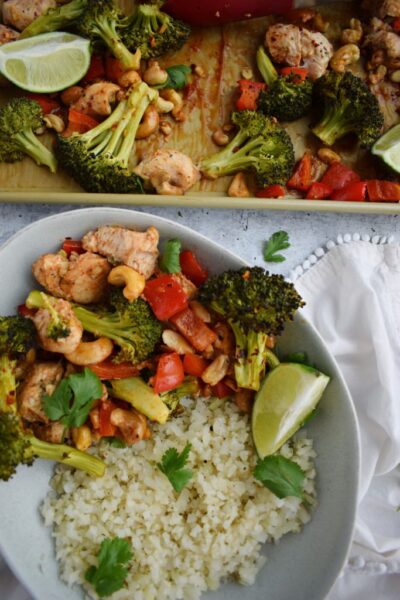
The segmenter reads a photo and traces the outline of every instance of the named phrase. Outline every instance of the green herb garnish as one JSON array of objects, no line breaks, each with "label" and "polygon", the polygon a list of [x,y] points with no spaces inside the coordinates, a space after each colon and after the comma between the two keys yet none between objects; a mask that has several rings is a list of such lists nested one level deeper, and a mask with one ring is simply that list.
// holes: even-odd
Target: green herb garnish
[{"label": "green herb garnish", "polygon": [[303,499],[303,488],[305,477],[304,471],[294,462],[282,456],[272,455],[274,456],[268,456],[263,459],[259,459],[253,473],[254,477],[259,480],[262,484],[275,494],[279,498],[283,498],[293,496]]},{"label": "green herb garnish", "polygon": [[185,464],[186,464],[191,447],[191,443],[188,443],[180,454],[178,452],[175,448],[169,448],[164,454],[162,458],[161,463],[157,463],[157,465],[160,470],[169,480],[175,491],[180,492],[186,485],[193,476],[193,472],[188,469],[184,469]]},{"label": "green herb garnish", "polygon": [[93,585],[98,596],[103,597],[108,596],[122,588],[128,573],[128,569],[126,566],[131,560],[133,555],[130,543],[126,540],[118,537],[106,539],[101,543],[98,555],[98,567],[94,566],[89,567],[85,573],[85,579]]},{"label": "green herb garnish", "polygon": [[174,65],[166,69],[168,76],[167,80],[164,83],[157,86],[156,85],[157,89],[167,88],[178,89],[182,89],[186,86],[189,81],[189,77],[191,73],[191,68],[186,65],[179,64],[181,65]]},{"label": "green herb garnish", "polygon": [[267,262],[274,262],[276,263],[283,262],[287,259],[282,255],[276,253],[282,250],[288,249],[291,245],[289,242],[289,236],[287,232],[283,231],[278,231],[273,234],[267,241],[264,248],[264,260]]}]

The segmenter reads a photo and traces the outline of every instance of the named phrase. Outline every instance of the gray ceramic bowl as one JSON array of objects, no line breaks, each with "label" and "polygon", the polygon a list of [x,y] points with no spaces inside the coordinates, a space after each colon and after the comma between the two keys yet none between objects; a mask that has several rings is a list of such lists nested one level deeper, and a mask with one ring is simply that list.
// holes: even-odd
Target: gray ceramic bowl
[{"label": "gray ceramic bowl", "polygon": [[[335,362],[315,329],[300,315],[288,326],[279,342],[279,347],[283,352],[306,351],[318,368],[332,377],[321,403],[319,413],[307,429],[314,442],[318,455],[316,462],[319,505],[311,521],[299,535],[286,535],[278,545],[265,545],[268,561],[258,576],[255,585],[247,588],[228,582],[217,591],[204,594],[204,600],[290,600],[320,600],[325,597],[339,573],[346,558],[354,526],[359,470],[359,448],[358,429],[353,405],[347,388]],[[238,268],[244,264],[241,259],[196,232],[167,220],[144,213],[110,208],[89,208],[55,215],[30,225],[11,238],[0,250],[0,278],[2,289],[0,300],[0,314],[12,314],[35,284],[30,269],[32,261],[42,253],[56,250],[65,237],[79,238],[88,230],[104,224],[121,224],[140,229],[153,225],[159,229],[162,238],[180,238],[185,246],[194,250],[203,264],[213,273],[229,268]],[[50,529],[44,527],[38,509],[49,488],[48,484],[52,471],[52,464],[37,460],[33,467],[22,467],[10,482],[0,484],[0,548],[5,558],[17,576],[37,600],[79,600],[84,596],[80,588],[69,589],[59,580]]]}]

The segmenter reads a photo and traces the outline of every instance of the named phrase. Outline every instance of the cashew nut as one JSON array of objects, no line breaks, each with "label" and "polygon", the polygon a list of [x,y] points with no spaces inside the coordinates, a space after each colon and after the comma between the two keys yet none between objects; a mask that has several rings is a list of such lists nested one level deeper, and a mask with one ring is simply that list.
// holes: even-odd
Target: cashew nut
[{"label": "cashew nut", "polygon": [[101,362],[110,356],[113,350],[113,343],[109,338],[102,337],[90,342],[80,342],[76,350],[70,353],[64,354],[65,358],[70,362],[76,365],[84,366]]},{"label": "cashew nut", "polygon": [[206,75],[205,71],[203,67],[199,65],[195,65],[193,70],[195,75],[199,77],[200,78],[204,78]]},{"label": "cashew nut", "polygon": [[341,162],[341,158],[339,154],[338,154],[329,148],[322,148],[318,150],[317,154],[319,159],[325,164],[329,165],[333,163],[334,162]]},{"label": "cashew nut", "polygon": [[174,107],[173,103],[164,99],[160,96],[158,96],[154,103],[154,105],[159,113],[168,113],[172,111]]},{"label": "cashew nut", "polygon": [[168,136],[171,135],[172,131],[172,126],[170,122],[165,120],[161,120],[163,121],[160,121],[160,130],[164,136]]},{"label": "cashew nut", "polygon": [[141,78],[139,74],[136,70],[130,70],[126,71],[119,77],[117,81],[119,86],[123,88],[128,88],[132,86],[141,81]]},{"label": "cashew nut", "polygon": [[331,68],[337,73],[341,73],[345,72],[347,67],[356,62],[360,59],[360,49],[354,44],[346,44],[340,48],[336,51],[331,59],[330,64]]},{"label": "cashew nut", "polygon": [[363,34],[363,30],[362,25],[360,20],[354,18],[350,20],[350,28],[343,30],[342,34],[341,39],[344,44],[355,44],[361,41]]},{"label": "cashew nut", "polygon": [[182,110],[183,106],[183,99],[181,95],[175,90],[171,89],[160,90],[161,97],[168,101],[172,103],[174,107],[172,110],[172,114],[174,117],[178,117]]},{"label": "cashew nut", "polygon": [[215,385],[224,378],[228,371],[230,361],[227,355],[222,354],[215,358],[212,362],[205,370],[202,375],[201,378],[204,382],[210,385]]},{"label": "cashew nut", "polygon": [[158,62],[154,60],[150,60],[148,68],[143,72],[143,79],[147,84],[151,86],[162,85],[167,81],[168,77],[168,73],[165,69],[161,68]]},{"label": "cashew nut", "polygon": [[163,341],[166,346],[175,352],[179,354],[195,353],[194,349],[190,345],[182,335],[172,330],[167,329],[163,331],[162,338]]},{"label": "cashew nut", "polygon": [[229,136],[220,129],[217,129],[212,135],[212,139],[214,143],[220,146],[224,146],[228,144],[229,142]]},{"label": "cashew nut", "polygon": [[160,120],[158,112],[154,106],[150,105],[145,112],[142,121],[137,130],[136,139],[143,139],[148,137],[157,131],[159,127],[159,122]]},{"label": "cashew nut", "polygon": [[211,321],[211,316],[209,312],[205,307],[204,305],[199,302],[193,299],[190,303],[190,307],[198,318],[200,319],[205,323],[210,323]]},{"label": "cashew nut", "polygon": [[392,72],[390,76],[390,80],[395,83],[400,83],[400,70],[395,70],[397,71]]},{"label": "cashew nut", "polygon": [[55,130],[58,133],[62,133],[65,129],[65,124],[62,118],[59,116],[55,114],[48,114],[44,116],[44,122],[47,128]]},{"label": "cashew nut", "polygon": [[84,451],[90,447],[92,442],[92,437],[91,432],[89,427],[85,425],[75,428],[70,429],[72,433],[72,438],[76,448],[81,451]]},{"label": "cashew nut", "polygon": [[136,300],[143,292],[145,285],[145,279],[143,275],[131,267],[124,265],[119,265],[111,270],[108,276],[108,283],[117,286],[124,286],[123,293],[124,297],[130,302]]},{"label": "cashew nut", "polygon": [[72,105],[73,104],[78,101],[81,96],[83,92],[83,88],[79,86],[72,86],[63,91],[61,95],[61,99],[64,104],[68,106]]},{"label": "cashew nut", "polygon": [[312,21],[312,28],[319,32],[324,33],[329,29],[330,23],[324,19],[324,17],[320,14],[322,13],[317,12],[313,18]]},{"label": "cashew nut", "polygon": [[228,189],[228,197],[236,197],[243,198],[252,196],[248,188],[246,180],[244,173],[239,172],[234,176]]},{"label": "cashew nut", "polygon": [[254,74],[251,68],[247,67],[248,68],[243,68],[241,72],[241,75],[243,79],[249,80],[253,79],[254,75]]},{"label": "cashew nut", "polygon": [[378,83],[384,79],[387,73],[387,67],[381,63],[374,72],[369,72],[368,77],[369,81],[374,85]]}]

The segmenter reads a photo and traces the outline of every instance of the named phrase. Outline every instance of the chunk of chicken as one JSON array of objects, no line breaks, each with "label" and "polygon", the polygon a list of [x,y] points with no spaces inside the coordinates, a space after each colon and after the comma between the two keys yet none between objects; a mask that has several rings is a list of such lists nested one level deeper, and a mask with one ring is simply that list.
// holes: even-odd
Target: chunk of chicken
[{"label": "chunk of chicken", "polygon": [[151,184],[159,194],[170,195],[182,195],[196,183],[200,179],[200,174],[190,158],[177,150],[164,148],[157,151],[153,156],[142,161],[133,171]]},{"label": "chunk of chicken", "polygon": [[63,423],[56,421],[47,424],[43,423],[34,423],[32,428],[34,433],[37,438],[43,441],[55,444],[61,444],[64,440],[66,433],[66,429]]},{"label": "chunk of chicken", "polygon": [[49,9],[55,8],[57,4],[56,0],[6,0],[3,4],[3,23],[11,25],[20,31],[24,29],[38,17],[48,12]]},{"label": "chunk of chicken", "polygon": [[24,381],[17,390],[17,401],[19,414],[28,421],[33,422],[38,421],[44,423],[48,423],[48,419],[43,410],[42,401],[44,395],[51,395],[62,378],[63,374],[63,368],[60,363],[48,362],[37,362],[33,363],[26,375]]},{"label": "chunk of chicken", "polygon": [[183,273],[173,273],[173,277],[181,287],[191,301],[197,294],[198,289],[195,284],[190,281]]},{"label": "chunk of chicken", "polygon": [[149,432],[147,428],[147,420],[145,416],[132,410],[126,410],[118,408],[112,411],[110,417],[110,421],[114,426],[118,427],[125,442],[129,445],[131,445],[149,437]]},{"label": "chunk of chicken", "polygon": [[394,59],[398,59],[400,56],[400,36],[394,32],[388,31],[384,29],[380,29],[373,32],[366,36],[364,44],[371,47],[373,51],[379,49],[384,50],[389,58]]},{"label": "chunk of chicken", "polygon": [[107,259],[91,252],[87,252],[79,255],[73,253],[69,258],[58,254],[47,254],[42,256],[33,263],[32,270],[37,281],[53,295],[57,297],[83,304],[98,303],[104,296],[107,286],[107,276],[112,268]]},{"label": "chunk of chicken", "polygon": [[71,105],[71,108],[82,113],[95,117],[100,116],[106,116],[110,115],[113,109],[112,105],[116,102],[118,92],[120,91],[120,87],[113,83],[105,81],[99,81],[88,86],[84,89],[78,100]]},{"label": "chunk of chicken", "polygon": [[17,40],[19,36],[18,32],[4,25],[0,24],[0,45],[1,45]]},{"label": "chunk of chicken", "polygon": [[47,308],[42,308],[37,311],[32,318],[36,328],[40,345],[46,350],[50,352],[55,352],[67,354],[75,351],[82,339],[83,329],[81,322],[77,318],[74,313],[70,303],[62,299],[58,299],[53,302],[52,306],[64,323],[67,324],[69,332],[66,337],[59,337],[55,339],[48,337],[48,329],[53,317]]},{"label": "chunk of chicken", "polygon": [[119,226],[103,226],[95,231],[90,231],[82,238],[82,243],[85,250],[98,253],[108,258],[114,263],[122,263],[127,265],[138,271],[147,279],[152,275],[155,269],[159,253],[158,248],[159,234],[156,228],[150,227],[144,232],[135,231]]},{"label": "chunk of chicken", "polygon": [[324,74],[328,66],[329,61],[333,54],[333,48],[330,42],[322,33],[316,32],[301,28],[291,24],[278,24],[270,26],[266,34],[265,44],[269,51],[273,60],[278,63],[282,63],[292,66],[298,66],[302,65],[308,68],[309,76],[313,79],[320,77]]},{"label": "chunk of chicken", "polygon": [[377,15],[382,19],[384,19],[387,17],[400,17],[400,0],[365,0],[362,4],[362,8],[371,12],[372,14]]}]

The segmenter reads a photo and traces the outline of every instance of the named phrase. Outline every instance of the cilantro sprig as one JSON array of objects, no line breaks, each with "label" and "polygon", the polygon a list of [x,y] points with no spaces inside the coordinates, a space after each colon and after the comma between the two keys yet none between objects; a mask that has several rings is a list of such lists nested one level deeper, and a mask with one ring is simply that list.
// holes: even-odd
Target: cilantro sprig
[{"label": "cilantro sprig", "polygon": [[164,251],[159,264],[161,270],[166,273],[176,273],[181,272],[180,259],[181,246],[182,246],[180,239],[170,239],[165,243]]},{"label": "cilantro sprig", "polygon": [[45,395],[42,402],[44,411],[51,421],[60,421],[67,427],[78,427],[84,424],[95,400],[101,398],[103,391],[100,379],[89,369],[86,367],[82,373],[74,373],[61,380],[51,396]]},{"label": "cilantro sprig", "polygon": [[189,66],[181,64],[177,64],[179,65],[174,65],[167,68],[166,69],[168,76],[167,80],[163,84],[157,85],[157,89],[170,88],[179,90],[184,88],[189,82],[191,72],[191,68]]},{"label": "cilantro sprig", "polygon": [[92,584],[99,597],[104,597],[108,596],[122,588],[128,573],[128,569],[126,565],[130,562],[133,556],[131,546],[127,540],[117,537],[102,540],[98,556],[98,566],[92,566],[88,568],[85,574],[85,580]]},{"label": "cilantro sprig", "polygon": [[305,473],[296,463],[282,456],[273,455],[268,456],[263,459],[259,459],[253,473],[254,477],[260,481],[263,485],[271,491],[279,498],[283,498],[293,496],[303,499],[304,494],[303,489],[305,478]]},{"label": "cilantro sprig", "polygon": [[289,236],[287,232],[283,231],[278,231],[272,234],[272,235],[267,241],[264,248],[264,260],[267,262],[274,262],[276,263],[283,262],[287,259],[281,254],[277,254],[277,252],[287,249],[292,245],[289,242]]},{"label": "cilantro sprig", "polygon": [[160,470],[169,480],[176,492],[181,492],[182,490],[193,476],[193,472],[188,469],[183,469],[187,461],[190,450],[192,446],[189,442],[180,454],[178,452],[175,448],[169,448],[164,454],[160,463],[156,463]]}]

